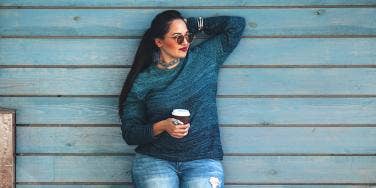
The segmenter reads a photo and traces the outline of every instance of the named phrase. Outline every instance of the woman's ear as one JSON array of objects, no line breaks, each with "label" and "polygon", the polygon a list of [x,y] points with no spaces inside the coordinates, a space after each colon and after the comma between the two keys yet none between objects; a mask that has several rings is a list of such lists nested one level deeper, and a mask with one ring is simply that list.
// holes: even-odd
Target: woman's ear
[{"label": "woman's ear", "polygon": [[163,45],[163,43],[161,39],[157,38],[155,38],[154,41],[156,46],[158,47],[162,47]]}]

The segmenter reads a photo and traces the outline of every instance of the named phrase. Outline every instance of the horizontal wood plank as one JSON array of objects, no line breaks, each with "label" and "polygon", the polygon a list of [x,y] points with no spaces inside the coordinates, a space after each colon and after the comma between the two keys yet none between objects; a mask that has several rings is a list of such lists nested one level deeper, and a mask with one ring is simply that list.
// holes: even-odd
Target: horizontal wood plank
[{"label": "horizontal wood plank", "polygon": [[[152,18],[162,10],[148,9],[54,9],[2,9],[0,16],[0,35],[9,36],[141,36],[149,26]],[[244,17],[247,21],[247,25],[244,32],[244,36],[286,36],[337,35],[374,35],[376,31],[376,19],[368,19],[375,15],[376,9],[372,8],[291,8],[279,9],[201,9],[197,10],[191,9],[186,9],[180,10],[185,17],[196,16],[208,17],[218,15],[231,15]]]},{"label": "horizontal wood plank", "polygon": [[[42,184],[34,183],[32,185],[19,183],[18,185],[17,183],[17,188],[134,188],[134,186],[129,184],[130,183],[124,184],[118,184],[120,183],[112,184],[108,183],[107,185],[102,183],[99,185],[92,184],[88,183],[88,185],[84,184],[77,184],[73,183],[70,185],[66,183],[62,184],[50,184],[46,185]],[[361,188],[363,188],[362,186]]]},{"label": "horizontal wood plank", "polygon": [[280,6],[306,6],[319,5],[319,6],[328,5],[375,5],[375,0],[359,0],[355,1],[341,0],[292,0],[287,1],[273,0],[263,1],[265,0],[254,0],[250,1],[236,0],[223,0],[219,1],[209,0],[185,1],[173,0],[164,1],[130,0],[108,0],[104,1],[98,0],[93,0],[89,1],[83,0],[66,0],[56,1],[40,0],[36,1],[28,0],[3,0],[0,2],[0,6],[78,6],[101,7],[153,7],[157,8],[162,6],[163,7],[169,6],[178,7],[195,7],[216,6],[214,7],[223,6]]},{"label": "horizontal wood plank", "polygon": [[[372,154],[376,155],[376,127],[274,127],[221,127],[221,136],[223,148],[225,154],[263,154],[265,153],[274,154]],[[120,127],[29,127],[19,126],[17,129],[17,153],[27,154],[28,153],[77,153],[79,154],[92,153],[98,154],[103,153],[129,153],[134,153],[134,146],[128,146],[122,138]]]},{"label": "horizontal wood plank", "polygon": [[[243,38],[240,42],[238,46],[228,58],[223,65],[275,65],[279,66],[290,65],[376,65],[376,38]],[[72,65],[91,66],[130,66],[139,43],[139,39],[61,39],[15,38],[4,38],[0,40],[0,55],[1,65],[29,65],[68,66]],[[196,39],[193,45],[200,43],[203,39]]]},{"label": "horizontal wood plank", "polygon": [[[259,68],[255,69],[235,68],[224,68],[220,70],[218,85],[218,95],[372,95],[376,94],[376,69],[370,68],[308,68]],[[77,68],[4,68],[0,70],[0,95],[119,95],[124,81],[129,71],[129,68]]]},{"label": "horizontal wood plank", "polygon": [[[284,124],[288,124],[292,125],[296,124],[374,124],[376,121],[376,98],[217,98],[219,123],[232,125],[241,124],[258,124],[263,125]],[[17,109],[17,124],[119,124],[117,103],[118,99],[110,97],[25,97],[0,97],[0,106]]]},{"label": "horizontal wood plank", "polygon": [[[228,156],[224,158],[223,163],[226,175],[225,180],[226,183],[285,183],[376,183],[376,156]],[[131,182],[131,172],[130,170],[133,156],[17,156],[17,182]]]}]

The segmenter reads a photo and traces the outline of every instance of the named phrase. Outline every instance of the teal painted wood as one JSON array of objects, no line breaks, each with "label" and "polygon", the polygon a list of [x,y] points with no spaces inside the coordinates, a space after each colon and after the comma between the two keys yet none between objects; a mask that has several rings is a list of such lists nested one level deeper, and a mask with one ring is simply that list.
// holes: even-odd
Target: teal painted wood
[{"label": "teal painted wood", "polygon": [[[33,95],[44,94],[74,95],[79,94],[98,95],[119,95],[123,83],[130,69],[120,68],[87,69],[75,68],[42,68],[28,69],[30,68],[22,69],[11,69],[0,69],[0,94],[29,94]],[[10,92],[6,91],[10,88]]]},{"label": "teal painted wood", "polygon": [[[221,136],[223,148],[225,154],[263,154],[267,153],[278,154],[334,154],[365,154],[376,155],[376,127],[221,127]],[[34,153],[94,153],[98,154],[113,153],[134,153],[134,146],[128,146],[122,138],[120,127],[23,127],[17,126],[17,154]]]},{"label": "teal painted wood", "polygon": [[[376,69],[372,68],[289,68],[259,68],[255,69],[239,68],[221,68],[219,76],[218,91],[218,95],[357,95],[361,94],[368,95],[376,94]],[[95,68],[9,68],[4,68],[0,70],[0,95],[107,95],[119,95],[124,81],[129,71],[129,68],[105,68],[101,69]]]},{"label": "teal painted wood", "polygon": [[[116,36],[140,36],[149,25],[152,18],[162,10],[147,9],[52,9],[2,9],[0,15],[0,35],[11,36]],[[201,9],[199,10],[187,9],[180,10],[185,17],[196,16],[235,15],[244,17],[247,21],[247,26],[244,32],[244,36],[254,36],[307,35],[375,35],[376,31],[376,19],[371,19],[376,13],[376,9],[372,8],[288,8],[285,9],[278,8],[274,9]]]},{"label": "teal painted wood", "polygon": [[130,168],[133,157],[121,156],[57,156],[59,157],[51,156],[21,156],[16,158],[18,169],[16,173],[17,182],[91,182],[130,182],[131,180]]},{"label": "teal painted wood", "polygon": [[376,102],[374,98],[290,98],[283,98],[247,99],[236,98],[232,99],[219,99],[218,101],[219,119],[221,124],[253,124],[253,123],[266,125],[275,124],[359,124],[371,124],[375,122],[376,114]]},{"label": "teal painted wood", "polygon": [[[376,65],[376,38],[243,38],[233,53],[229,56],[224,65],[276,65],[280,66],[287,65]],[[140,39],[52,39],[2,38],[0,41],[0,57],[1,65],[71,65],[104,65],[108,66],[131,65]],[[196,44],[202,40],[197,39]]]},{"label": "teal painted wood", "polygon": [[122,138],[120,126],[118,127],[45,127],[23,127],[17,126],[17,153],[90,153],[134,153],[135,146],[128,146]]},{"label": "teal painted wood", "polygon": [[219,95],[329,95],[342,94],[346,95],[359,94],[376,94],[376,69],[359,69],[313,68],[279,69],[275,68],[271,69],[226,69],[220,69],[218,89]]},{"label": "teal painted wood", "polygon": [[28,124],[32,122],[38,124],[62,124],[66,123],[71,124],[116,124],[120,123],[118,116],[117,98],[111,98],[103,97],[97,98],[75,97],[71,98],[49,97],[25,98],[13,97],[8,98],[6,97],[0,97],[0,106],[6,107],[9,106],[14,106],[16,110],[17,116],[16,123],[21,124],[25,123]]},{"label": "teal painted wood", "polygon": [[[217,98],[219,121],[220,124],[257,124],[265,125],[278,124],[290,124],[292,127],[295,124],[332,124],[374,124],[376,121],[376,98]],[[50,97],[0,97],[0,106],[8,108],[17,109],[17,124],[120,124],[117,114],[117,98],[107,97]]]},{"label": "teal painted wood", "polygon": [[[225,182],[230,183],[236,182],[240,184],[261,183],[274,183],[278,184],[285,183],[376,183],[376,156],[226,156],[223,161],[224,168],[226,173]],[[127,156],[17,156],[17,172],[16,177],[18,182],[131,182],[130,166],[133,157]]]},{"label": "teal painted wood", "polygon": [[[125,184],[112,184],[90,185],[83,185],[79,184],[65,185],[67,184],[62,185],[58,184],[59,185],[43,185],[39,184],[29,185],[21,184],[17,184],[17,188],[134,188],[134,186],[133,185]],[[227,186],[225,187],[227,188]]]},{"label": "teal painted wood", "polygon": [[225,180],[232,182],[247,183],[245,182],[296,183],[346,183],[355,182],[372,183],[376,182],[376,160],[376,156],[290,156],[253,156],[251,157],[226,157],[224,160],[224,167],[227,172]]},{"label": "teal painted wood", "polygon": [[305,185],[301,184],[299,185],[225,185],[226,188],[371,188],[375,186],[367,185],[332,185],[328,184],[324,185]]},{"label": "teal painted wood", "polygon": [[39,184],[29,185],[21,184],[17,184],[17,188],[131,188],[135,187],[133,185],[125,184],[112,184],[90,185],[83,185],[79,184],[65,185],[67,184],[62,185],[58,184],[59,185],[43,185]]},{"label": "teal painted wood", "polygon": [[140,7],[138,6],[147,7],[156,7],[154,8],[169,6],[177,7],[192,6],[196,7],[215,6],[215,7],[220,6],[263,6],[295,6],[324,5],[375,5],[376,3],[374,0],[358,0],[354,1],[344,0],[293,0],[286,1],[274,0],[270,0],[266,1],[262,0],[245,1],[241,0],[223,0],[219,1],[209,0],[184,1],[175,0],[155,1],[140,0],[136,1],[132,0],[109,0],[105,1],[97,0],[93,0],[89,1],[85,0],[72,0],[56,1],[40,0],[36,1],[30,0],[0,0],[0,6],[80,6],[109,7],[107,6],[116,7],[134,7],[132,6]]},{"label": "teal painted wood", "polygon": [[0,40],[0,59],[2,65],[127,65],[131,65],[133,60],[134,55],[136,52],[139,41],[138,39],[24,39],[26,38],[20,39],[4,38]]},{"label": "teal painted wood", "polygon": [[[113,0],[108,1],[88,0],[58,1],[0,0],[0,6],[37,6],[32,9],[25,7],[0,10],[0,36],[40,36],[43,38],[0,38],[0,65],[20,66],[15,69],[0,68],[0,95],[33,95],[29,97],[0,97],[0,106],[17,107],[17,124],[47,124],[40,127],[17,126],[17,135],[17,177],[18,182],[38,182],[33,185],[17,185],[23,187],[119,187],[130,182],[130,168],[132,156],[115,156],[133,153],[133,147],[127,146],[121,138],[119,127],[107,124],[119,124],[117,113],[117,98],[122,80],[126,75],[127,69],[117,67],[131,64],[140,36],[156,13],[169,6],[181,9],[186,16],[236,15],[246,17],[248,23],[244,36],[238,47],[228,59],[225,65],[273,66],[269,68],[222,68],[219,83],[219,95],[347,95],[342,98],[328,98],[321,96],[310,98],[291,96],[287,98],[250,96],[246,98],[218,98],[219,117],[225,154],[226,187],[367,187],[367,183],[376,185],[376,132],[374,125],[376,121],[376,98],[359,98],[351,95],[375,95],[375,71],[367,65],[375,65],[376,55],[375,42],[376,20],[372,19],[376,13],[374,0],[347,1],[335,0],[279,1],[275,0],[261,1],[179,1],[174,0],[149,2],[145,1]],[[290,65],[340,65],[359,65],[363,68],[286,68]],[[40,95],[112,95],[107,97],[37,97]],[[365,186],[326,185],[326,183],[359,183]],[[36,65],[67,66],[60,69],[38,68]],[[46,36],[78,36],[78,38],[53,39]],[[88,68],[67,69],[70,65],[83,65]],[[90,36],[109,36],[117,39],[97,39]],[[40,185],[44,182],[57,182],[65,185]],[[299,7],[248,7],[244,6],[303,6]],[[367,5],[363,7],[347,8],[341,5]],[[354,156],[316,156],[316,154],[330,155],[343,154]],[[101,64],[112,68],[90,69]],[[73,127],[60,127],[55,125],[72,123]],[[336,38],[354,34],[357,38]],[[294,127],[302,124],[313,124],[308,127]],[[317,37],[313,38],[290,38],[299,36]],[[296,154],[301,156],[284,156],[284,154]],[[28,64],[35,68],[21,68]],[[81,5],[82,9],[70,9]],[[344,124],[351,127],[335,127]],[[75,124],[90,124],[85,127]],[[359,124],[370,124],[359,128]],[[98,127],[91,124],[104,124]],[[363,153],[369,156],[356,156]],[[98,183],[103,185],[89,185]]]},{"label": "teal painted wood", "polygon": [[274,184],[266,185],[232,185],[226,184],[225,187],[228,188],[372,188],[372,187],[374,188],[374,186],[368,185],[332,185],[328,184],[324,185],[302,185],[304,184],[296,185],[290,185],[286,184],[282,185],[272,185]]}]

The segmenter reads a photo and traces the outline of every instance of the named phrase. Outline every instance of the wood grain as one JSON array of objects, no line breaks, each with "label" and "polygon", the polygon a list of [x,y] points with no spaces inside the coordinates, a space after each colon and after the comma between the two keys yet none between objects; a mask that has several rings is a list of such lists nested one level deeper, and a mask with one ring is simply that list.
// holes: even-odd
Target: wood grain
[{"label": "wood grain", "polygon": [[[352,65],[376,65],[376,38],[242,38],[239,44],[225,62],[224,66],[286,66],[297,65],[301,66],[314,65],[327,65],[331,66]],[[62,67],[77,66],[105,66],[109,67],[128,66],[132,64],[133,58],[140,40],[138,39],[103,39],[87,38],[83,39],[79,38],[75,39],[69,38],[62,39],[46,38],[41,39],[37,38],[4,38],[0,40],[0,55],[1,65],[24,66],[58,66]],[[194,45],[198,44],[206,39],[195,39]]]},{"label": "wood grain", "polygon": [[[227,183],[236,182],[240,184],[267,183],[283,184],[302,183],[308,183],[312,184],[323,183],[375,183],[376,175],[376,156],[229,156],[224,158],[223,163],[226,174],[225,181]],[[133,156],[17,156],[17,176],[18,182],[113,182],[131,182],[131,175],[130,168]]]},{"label": "wood grain", "polygon": [[[136,36],[141,36],[144,31],[148,28],[153,17],[162,10],[156,9],[2,9],[0,19],[0,35],[9,36],[109,36],[113,37]],[[376,31],[376,20],[370,18],[374,16],[376,12],[375,8],[313,8],[259,9],[206,9],[184,9],[180,11],[185,17],[198,16],[208,17],[218,15],[231,15],[245,17],[247,24],[243,36],[259,37],[264,36],[323,36],[359,35],[363,36],[374,35]]]},{"label": "wood grain", "polygon": [[[219,124],[234,125],[285,125],[289,124],[291,126],[305,124],[312,124],[328,126],[346,124],[374,124],[376,120],[376,99],[371,97],[369,98],[316,98],[312,97],[302,98],[217,98]],[[13,97],[0,97],[0,104],[5,107],[16,109],[18,110],[17,123],[20,124],[121,124],[118,116],[117,97]]]},{"label": "wood grain", "polygon": [[214,1],[210,0],[182,1],[177,0],[159,1],[137,0],[139,1],[129,0],[106,0],[105,2],[100,0],[93,0],[89,1],[85,0],[66,0],[56,1],[40,0],[36,1],[28,0],[1,0],[0,6],[63,6],[74,7],[78,6],[99,7],[150,7],[157,8],[166,6],[181,7],[201,7],[212,6],[217,7],[222,6],[226,7],[237,6],[314,6],[314,5],[318,6],[329,5],[333,6],[348,5],[375,5],[375,2],[372,0],[359,0],[350,2],[347,0],[292,0],[287,1],[273,0],[263,1],[265,0],[254,0],[250,1],[238,0],[228,0]]},{"label": "wood grain", "polygon": [[[218,95],[371,95],[375,93],[376,89],[376,70],[372,68],[356,68],[352,69],[338,68],[272,68],[274,69],[266,68],[250,69],[242,68],[222,68],[220,72],[218,80]],[[77,69],[63,68],[5,68],[0,70],[0,95],[119,95],[124,80],[129,71],[129,68],[109,68],[99,69],[81,68]]]},{"label": "wood grain", "polygon": [[[329,155],[333,154],[352,155],[365,154],[372,155],[376,155],[376,127],[220,127],[223,148],[225,155],[276,155],[280,154],[284,155],[288,154],[301,155]],[[46,125],[42,127],[35,127],[21,126],[17,127],[17,152],[21,154],[35,153],[42,154],[84,154],[104,155],[109,154],[114,155],[118,154],[121,155],[134,154],[134,150],[135,146],[130,146],[126,144],[121,135],[121,131],[119,126],[87,127],[58,127]]]}]

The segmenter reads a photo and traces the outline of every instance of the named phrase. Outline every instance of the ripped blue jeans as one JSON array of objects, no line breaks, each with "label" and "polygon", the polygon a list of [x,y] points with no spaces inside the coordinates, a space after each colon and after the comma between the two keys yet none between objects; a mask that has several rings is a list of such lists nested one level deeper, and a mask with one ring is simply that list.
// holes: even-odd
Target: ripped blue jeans
[{"label": "ripped blue jeans", "polygon": [[184,162],[173,162],[149,156],[136,153],[132,167],[132,179],[136,188],[207,188],[224,188],[224,177],[223,166],[219,160],[209,159],[203,159]]}]

